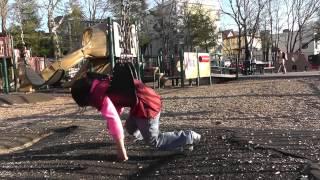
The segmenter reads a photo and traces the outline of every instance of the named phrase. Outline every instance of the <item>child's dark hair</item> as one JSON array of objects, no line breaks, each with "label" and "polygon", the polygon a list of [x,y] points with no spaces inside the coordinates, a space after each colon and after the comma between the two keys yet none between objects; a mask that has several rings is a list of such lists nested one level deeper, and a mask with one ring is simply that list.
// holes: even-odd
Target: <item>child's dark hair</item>
[{"label": "child's dark hair", "polygon": [[72,85],[71,89],[71,93],[72,97],[77,104],[81,107],[89,106],[89,99],[90,91],[93,80],[90,78],[85,77],[80,79],[79,79],[75,81]]}]

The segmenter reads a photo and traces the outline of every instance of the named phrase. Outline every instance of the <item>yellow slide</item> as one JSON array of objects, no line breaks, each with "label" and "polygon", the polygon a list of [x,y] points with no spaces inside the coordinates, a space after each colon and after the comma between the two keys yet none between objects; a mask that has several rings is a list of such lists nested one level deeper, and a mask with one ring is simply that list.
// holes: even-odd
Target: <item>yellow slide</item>
[{"label": "yellow slide", "polygon": [[[26,77],[29,81],[31,85],[40,86],[46,84],[49,80],[51,84],[59,81],[62,77],[65,71],[66,71],[73,67],[84,59],[88,59],[97,60],[102,58],[104,59],[108,56],[107,37],[107,24],[98,24],[88,28],[84,31],[82,41],[82,48],[58,60],[46,68],[40,73],[41,77],[34,72],[32,72],[29,68],[26,72]],[[93,65],[101,65],[100,61],[99,63],[93,63]],[[103,62],[106,63],[106,61]]]}]

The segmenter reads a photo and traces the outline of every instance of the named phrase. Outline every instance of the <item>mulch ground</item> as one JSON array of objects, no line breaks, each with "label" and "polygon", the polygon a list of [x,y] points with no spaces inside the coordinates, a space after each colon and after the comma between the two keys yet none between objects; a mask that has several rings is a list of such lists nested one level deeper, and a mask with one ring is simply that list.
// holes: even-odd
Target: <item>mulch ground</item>
[{"label": "mulch ground", "polygon": [[52,100],[53,97],[51,95],[42,93],[28,93],[30,94],[22,93],[13,93],[9,94],[1,94],[0,97],[0,106],[7,105],[19,104],[28,103],[34,103],[46,101]]},{"label": "mulch ground", "polygon": [[[291,79],[239,81],[213,85],[188,88],[170,88],[158,90],[163,97],[164,107],[161,120],[161,131],[171,131],[183,129],[192,129],[201,134],[203,138],[199,144],[195,146],[193,151],[176,152],[168,151],[157,151],[141,142],[133,142],[131,137],[126,137],[129,160],[125,162],[116,162],[115,146],[105,130],[105,123],[97,112],[90,108],[83,112],[76,107],[68,95],[58,96],[53,100],[34,104],[22,104],[0,107],[1,118],[0,123],[1,132],[13,137],[12,141],[20,139],[13,133],[20,134],[21,139],[26,131],[50,134],[27,148],[5,154],[0,155],[0,178],[5,179],[149,179],[309,179],[316,178],[319,171],[320,126],[319,122],[320,112],[320,77]],[[30,111],[31,106],[34,111]]]}]

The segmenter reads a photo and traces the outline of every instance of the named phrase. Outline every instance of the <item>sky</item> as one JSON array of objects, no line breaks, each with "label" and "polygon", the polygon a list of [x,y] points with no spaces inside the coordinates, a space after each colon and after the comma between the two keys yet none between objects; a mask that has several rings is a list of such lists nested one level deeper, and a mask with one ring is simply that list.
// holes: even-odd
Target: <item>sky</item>
[{"label": "sky", "polygon": [[[221,29],[236,29],[237,27],[233,20],[228,16],[222,14],[221,17]],[[212,4],[219,4],[219,2],[217,1],[220,1],[220,4],[224,4],[223,2],[227,0],[201,0],[199,1],[201,1],[205,3]],[[156,3],[155,4],[155,0],[148,0],[149,7],[153,7]],[[46,24],[45,20],[42,20],[43,27],[40,29],[42,29],[46,31],[47,28],[46,27],[45,28]],[[9,0],[9,2],[10,4],[14,2],[14,0]],[[47,0],[38,0],[39,2],[40,3]],[[192,1],[196,1],[198,2],[199,0],[190,0]],[[45,15],[41,15],[41,17],[46,17]],[[225,7],[221,6],[224,8],[227,8]],[[63,0],[66,1],[67,3],[67,0]]]},{"label": "sky", "polygon": [[[223,30],[228,29],[232,29],[236,30],[237,28],[237,26],[233,19],[229,16],[225,14],[222,13],[221,16],[221,27]],[[227,6],[226,0],[219,0],[220,2],[220,7],[226,11],[229,11],[230,9],[231,8]]]},{"label": "sky", "polygon": [[[237,29],[237,25],[235,23],[232,18],[231,19],[228,15],[222,14],[221,15],[221,27],[223,30],[226,29]],[[226,6],[224,6],[226,0],[192,0],[190,1],[195,1],[199,2],[200,1],[211,4],[218,4],[223,8],[227,10],[229,8]],[[154,6],[155,4],[155,0],[148,0],[149,6],[150,7]]]}]

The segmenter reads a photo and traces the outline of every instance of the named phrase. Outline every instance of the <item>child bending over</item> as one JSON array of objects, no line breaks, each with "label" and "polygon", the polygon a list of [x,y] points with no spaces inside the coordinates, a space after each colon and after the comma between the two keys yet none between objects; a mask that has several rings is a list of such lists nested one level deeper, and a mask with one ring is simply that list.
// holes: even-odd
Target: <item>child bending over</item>
[{"label": "child bending over", "polygon": [[[111,134],[113,133],[112,128],[122,131],[121,125],[118,120],[120,114],[121,114],[123,107],[130,107],[130,111],[129,116],[125,123],[125,127],[128,133],[133,136],[138,140],[144,140],[147,144],[151,145],[160,150],[173,150],[182,149],[185,145],[189,146],[190,150],[192,149],[192,145],[199,142],[201,138],[201,135],[191,130],[186,131],[160,132],[159,127],[159,122],[162,106],[161,97],[152,89],[148,87],[139,80],[134,80],[135,93],[134,97],[131,93],[108,91],[108,88],[110,84],[110,79],[98,79],[88,80],[91,79],[86,77],[76,81],[73,85],[71,89],[72,96],[73,98],[79,106],[91,106],[96,108],[103,114],[108,114],[108,116],[104,115],[108,123],[108,126]],[[120,136],[116,135],[113,136],[118,146],[120,157],[127,159],[123,143],[123,131]],[[87,84],[91,87],[89,91],[82,88],[82,84]],[[114,125],[110,125],[110,122],[118,122]],[[109,107],[107,109],[105,103]],[[116,116],[116,121],[111,119],[115,119]],[[107,112],[112,110],[112,112]]]}]

